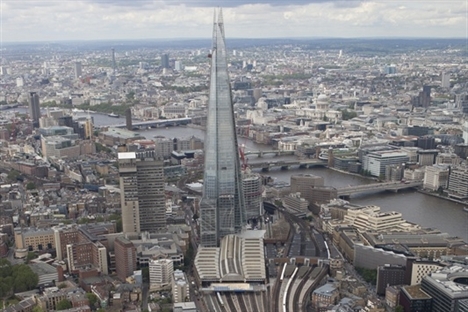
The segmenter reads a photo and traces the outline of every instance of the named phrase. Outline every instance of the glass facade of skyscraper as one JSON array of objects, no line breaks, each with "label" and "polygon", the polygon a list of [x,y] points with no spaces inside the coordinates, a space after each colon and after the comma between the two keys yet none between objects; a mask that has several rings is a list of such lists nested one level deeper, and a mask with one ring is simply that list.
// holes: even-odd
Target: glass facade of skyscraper
[{"label": "glass facade of skyscraper", "polygon": [[222,13],[220,10],[214,23],[213,38],[213,45],[211,59],[210,93],[208,107],[207,131],[205,141],[205,165],[203,194],[200,209],[201,235],[200,245],[207,247],[218,246],[220,239],[226,235],[240,232],[245,218],[245,212],[241,173],[237,142],[229,76],[228,76],[226,52]]}]

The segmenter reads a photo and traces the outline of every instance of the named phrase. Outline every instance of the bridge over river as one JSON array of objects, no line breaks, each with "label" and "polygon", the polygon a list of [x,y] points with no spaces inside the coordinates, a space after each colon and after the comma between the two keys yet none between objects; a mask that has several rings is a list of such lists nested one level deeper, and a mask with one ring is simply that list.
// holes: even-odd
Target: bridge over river
[{"label": "bridge over river", "polygon": [[303,160],[287,160],[271,161],[257,162],[249,163],[248,166],[253,169],[262,169],[262,171],[268,171],[273,168],[280,168],[285,171],[291,167],[296,166],[300,168],[309,168],[319,166],[327,166],[328,162],[318,159],[305,159]]},{"label": "bridge over river", "polygon": [[[192,118],[176,118],[174,119],[162,119],[146,121],[142,121],[132,122],[132,127],[137,128],[154,128],[170,126],[177,126],[190,124],[192,120]],[[113,127],[120,128],[125,128],[127,124],[118,124],[113,126]]]},{"label": "bridge over river", "polygon": [[417,180],[404,182],[399,181],[395,182],[387,182],[377,183],[362,185],[351,186],[337,189],[338,197],[349,197],[355,194],[373,191],[396,191],[410,188],[419,187],[423,185],[423,181]]}]

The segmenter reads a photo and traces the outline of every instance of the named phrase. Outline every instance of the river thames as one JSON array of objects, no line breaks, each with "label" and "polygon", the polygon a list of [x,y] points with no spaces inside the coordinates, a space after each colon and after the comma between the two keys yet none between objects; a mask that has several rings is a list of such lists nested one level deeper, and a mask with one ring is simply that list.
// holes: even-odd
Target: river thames
[{"label": "river thames", "polygon": [[[413,190],[409,190],[396,193],[386,192],[358,195],[350,199],[351,203],[362,205],[376,205],[381,207],[382,211],[396,211],[401,213],[406,220],[419,224],[424,227],[436,228],[451,235],[460,237],[468,242],[468,213],[463,212],[463,206],[453,202],[423,194]],[[309,169],[273,170],[265,174],[279,181],[289,182],[291,175],[302,173],[314,174],[324,177],[326,185],[339,188],[351,185],[359,185],[373,182],[361,177],[350,175],[324,168],[312,168]],[[137,132],[150,140],[157,136],[163,136],[169,138],[185,138],[193,135],[203,139],[205,134],[204,130],[188,127],[171,127],[142,130]],[[96,126],[107,126],[125,123],[125,117],[113,118],[106,115],[91,113]],[[271,150],[270,146],[261,145],[239,137],[239,144],[244,144],[246,150]],[[249,157],[249,162],[261,161],[268,157],[260,159],[253,155]],[[284,159],[289,157],[274,158],[270,156],[272,160]],[[86,116],[86,113],[78,113],[77,116]]]}]

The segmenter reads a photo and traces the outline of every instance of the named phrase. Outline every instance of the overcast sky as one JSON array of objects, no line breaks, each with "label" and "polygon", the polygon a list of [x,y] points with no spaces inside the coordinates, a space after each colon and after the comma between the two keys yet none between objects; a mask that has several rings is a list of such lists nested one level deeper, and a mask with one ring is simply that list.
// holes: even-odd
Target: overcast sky
[{"label": "overcast sky", "polygon": [[408,1],[388,0],[363,1],[345,0],[338,1],[326,0],[139,0],[56,0],[52,1],[30,0],[0,0],[1,8],[1,36],[4,42],[19,41],[47,41],[70,40],[178,38],[210,38],[214,6],[223,6],[226,36],[233,38],[312,37],[337,37],[350,38],[373,37],[420,37],[465,38],[467,34],[467,12],[468,0],[412,0]]}]

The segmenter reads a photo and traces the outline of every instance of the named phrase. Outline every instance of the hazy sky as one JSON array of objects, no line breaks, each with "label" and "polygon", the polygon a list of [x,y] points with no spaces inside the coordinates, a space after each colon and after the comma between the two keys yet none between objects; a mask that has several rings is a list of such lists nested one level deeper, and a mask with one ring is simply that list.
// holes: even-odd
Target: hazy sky
[{"label": "hazy sky", "polygon": [[226,37],[237,38],[306,37],[422,37],[465,38],[467,34],[467,18],[468,0],[412,0],[408,1],[388,0],[363,1],[345,0],[338,1],[326,0],[159,0],[56,0],[52,1],[30,0],[0,0],[1,8],[1,38],[4,42],[15,41],[35,41],[115,39],[188,38],[210,38],[214,6],[223,6],[226,33]]}]

